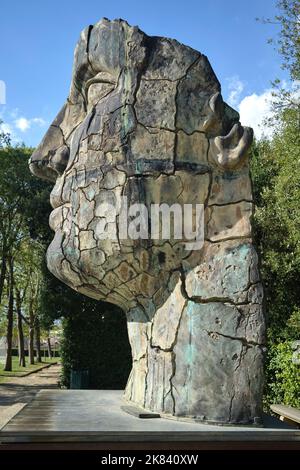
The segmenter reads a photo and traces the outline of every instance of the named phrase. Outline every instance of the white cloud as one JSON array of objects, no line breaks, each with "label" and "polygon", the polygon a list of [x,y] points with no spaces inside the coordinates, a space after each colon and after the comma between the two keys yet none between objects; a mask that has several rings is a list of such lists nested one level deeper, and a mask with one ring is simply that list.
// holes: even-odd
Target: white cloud
[{"label": "white cloud", "polygon": [[229,93],[227,100],[228,104],[233,107],[237,106],[240,100],[240,97],[243,91],[245,86],[238,76],[234,76],[227,79],[228,84],[227,86]]},{"label": "white cloud", "polygon": [[0,127],[0,131],[10,134],[10,137],[12,144],[17,144],[24,141],[25,137],[27,145],[35,145],[36,143],[34,139],[40,140],[42,136],[39,135],[46,129],[44,129],[47,125],[47,121],[41,117],[26,118],[20,111],[19,108],[10,108],[6,106],[0,106],[0,121],[3,121]]},{"label": "white cloud", "polygon": [[243,125],[253,127],[255,135],[259,140],[263,136],[269,137],[273,134],[273,129],[269,126],[264,126],[264,120],[272,117],[271,103],[272,97],[272,90],[267,88],[263,93],[259,95],[254,93],[243,98],[239,104],[238,108],[240,115],[240,120]]},{"label": "white cloud", "polygon": [[23,117],[21,117],[15,120],[15,124],[16,128],[22,131],[22,132],[26,132],[30,127],[30,120],[27,119]]},{"label": "white cloud", "polygon": [[39,117],[28,119],[24,117],[20,117],[14,121],[15,125],[15,127],[21,131],[21,132],[25,132],[30,128],[31,128],[33,124],[35,124],[41,127],[42,127],[46,124],[45,120]]},{"label": "white cloud", "polygon": [[240,79],[238,75],[235,75],[226,79],[227,85],[227,101],[229,105],[238,110],[240,114],[240,120],[243,125],[253,127],[255,135],[259,140],[263,136],[270,137],[274,130],[269,126],[264,126],[264,120],[270,118],[272,115],[271,105],[272,97],[272,89],[265,89],[261,94],[253,93],[250,95],[245,96],[245,83]]},{"label": "white cloud", "polygon": [[33,118],[32,121],[33,123],[37,124],[41,127],[45,126],[46,125],[46,121],[42,118],[38,117],[37,118]]}]

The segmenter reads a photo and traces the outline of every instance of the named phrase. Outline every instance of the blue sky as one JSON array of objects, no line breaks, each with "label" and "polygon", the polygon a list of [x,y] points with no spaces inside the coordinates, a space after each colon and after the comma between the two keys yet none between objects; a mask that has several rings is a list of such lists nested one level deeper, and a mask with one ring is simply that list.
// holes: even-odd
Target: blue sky
[{"label": "blue sky", "polygon": [[0,117],[5,123],[5,129],[10,130],[16,141],[22,141],[28,145],[37,145],[67,96],[70,82],[74,47],[82,29],[89,24],[93,24],[103,17],[113,18],[123,18],[133,25],[137,25],[149,35],[160,35],[175,38],[207,55],[221,83],[224,98],[241,112],[242,124],[251,124],[259,134],[257,125],[268,109],[265,99],[270,96],[270,81],[277,77],[285,78],[280,68],[280,58],[271,46],[267,44],[267,39],[277,34],[278,27],[274,25],[264,25],[256,21],[255,17],[273,17],[276,13],[275,0],[151,0],[147,1],[129,0],[25,0],[1,0],[0,56],[0,79],[6,83],[6,104],[0,104]]}]

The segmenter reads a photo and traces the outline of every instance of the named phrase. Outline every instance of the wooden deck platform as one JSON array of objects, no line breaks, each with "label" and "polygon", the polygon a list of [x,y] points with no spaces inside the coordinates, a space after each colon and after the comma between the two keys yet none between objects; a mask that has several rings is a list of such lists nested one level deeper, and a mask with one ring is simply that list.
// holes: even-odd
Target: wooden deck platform
[{"label": "wooden deck platform", "polygon": [[[267,417],[264,427],[231,427],[207,425],[164,419],[141,419],[125,412],[122,408],[122,391],[72,390],[41,390],[34,399],[4,426],[0,433],[0,442],[2,447],[10,447],[21,443],[42,444],[84,443],[97,444],[96,448],[109,449],[120,448],[120,442],[138,446],[130,448],[150,448],[149,445],[160,447],[164,443],[169,443],[168,448],[212,448],[212,444],[217,448],[254,448],[277,448],[279,443],[291,444],[291,448],[300,448],[300,431],[285,424],[274,418]],[[193,443],[194,447],[190,447],[189,443]],[[261,447],[264,442],[265,447]]]}]

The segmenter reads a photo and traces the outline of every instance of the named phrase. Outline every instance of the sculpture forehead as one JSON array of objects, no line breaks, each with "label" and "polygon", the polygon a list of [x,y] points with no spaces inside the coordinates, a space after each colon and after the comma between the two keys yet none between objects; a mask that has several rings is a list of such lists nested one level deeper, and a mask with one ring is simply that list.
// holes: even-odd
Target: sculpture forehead
[{"label": "sculpture forehead", "polygon": [[115,21],[102,20],[93,26],[89,26],[82,31],[78,42],[75,49],[74,58],[74,64],[73,73],[81,78],[86,78],[79,76],[85,72],[86,74],[103,71],[114,73],[119,71],[126,63],[126,40],[128,35],[134,31],[132,27],[123,28],[123,22]]},{"label": "sculpture forehead", "polygon": [[[148,36],[137,27],[128,25],[127,21],[119,20],[110,21],[104,18],[97,23],[84,29],[76,46],[74,55],[73,78],[78,86],[98,72],[107,72],[115,75],[128,66],[130,72],[139,72],[142,68],[145,79],[162,79],[177,80],[183,77],[194,62],[202,56],[199,52],[172,39]],[[210,80],[219,86],[219,82],[210,68]]]}]

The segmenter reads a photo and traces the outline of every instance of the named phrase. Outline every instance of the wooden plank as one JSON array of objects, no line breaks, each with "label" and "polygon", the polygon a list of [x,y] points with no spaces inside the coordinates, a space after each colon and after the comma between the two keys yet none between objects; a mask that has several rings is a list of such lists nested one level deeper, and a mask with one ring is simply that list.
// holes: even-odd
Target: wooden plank
[{"label": "wooden plank", "polygon": [[273,412],[291,421],[298,423],[300,423],[300,410],[290,406],[274,404],[270,406],[270,407]]}]

